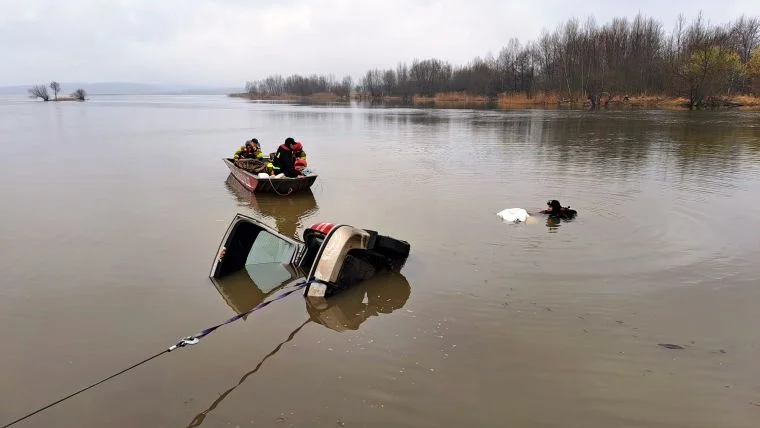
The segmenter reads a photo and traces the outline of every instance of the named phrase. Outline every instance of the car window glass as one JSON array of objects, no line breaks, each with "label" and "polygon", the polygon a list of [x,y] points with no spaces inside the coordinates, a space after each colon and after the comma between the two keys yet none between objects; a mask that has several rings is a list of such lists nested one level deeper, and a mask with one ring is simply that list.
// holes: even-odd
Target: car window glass
[{"label": "car window glass", "polygon": [[246,260],[246,265],[260,264],[265,263],[274,263],[289,264],[296,247],[291,243],[275,235],[262,229],[258,234],[253,244]]}]

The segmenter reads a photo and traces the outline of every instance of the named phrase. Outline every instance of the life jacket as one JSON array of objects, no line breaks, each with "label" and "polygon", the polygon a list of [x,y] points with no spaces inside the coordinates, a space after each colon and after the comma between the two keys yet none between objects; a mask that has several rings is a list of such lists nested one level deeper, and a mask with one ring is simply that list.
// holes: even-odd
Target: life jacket
[{"label": "life jacket", "polygon": [[234,159],[236,159],[240,158],[245,151],[245,146],[239,146],[241,147],[237,150],[235,152],[233,156]]},{"label": "life jacket", "polygon": [[253,146],[253,149],[251,153],[255,159],[263,159],[263,152],[259,146]]},{"label": "life jacket", "polygon": [[[279,158],[279,150],[278,151],[275,155],[273,161],[268,164],[273,166],[272,167],[273,173],[275,175],[282,169],[277,165],[276,165],[274,161]],[[281,149],[285,151],[291,151],[291,149],[285,144],[280,144],[279,149]]]},{"label": "life jacket", "polygon": [[245,152],[241,153],[240,157],[242,158],[249,159],[261,159],[263,158],[263,154],[260,150],[254,149],[253,150],[249,152]]}]

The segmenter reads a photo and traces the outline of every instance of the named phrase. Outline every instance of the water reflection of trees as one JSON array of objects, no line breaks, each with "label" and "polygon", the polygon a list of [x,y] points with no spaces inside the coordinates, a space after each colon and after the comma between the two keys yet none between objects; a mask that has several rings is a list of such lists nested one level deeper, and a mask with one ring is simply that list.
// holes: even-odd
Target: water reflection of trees
[{"label": "water reflection of trees", "polygon": [[755,115],[736,112],[675,112],[650,110],[589,112],[585,111],[525,110],[503,112],[489,111],[440,111],[421,109],[379,109],[369,111],[363,116],[368,129],[380,128],[387,132],[395,131],[398,137],[423,148],[430,155],[440,154],[449,157],[474,157],[472,168],[482,161],[489,166],[520,157],[533,163],[533,169],[549,173],[553,178],[562,179],[586,171],[608,180],[626,180],[649,169],[701,179],[717,174],[738,174],[745,159],[742,155],[748,151],[760,152],[760,127],[754,126]]},{"label": "water reflection of trees", "polygon": [[421,109],[417,111],[411,110],[404,110],[400,111],[388,110],[370,111],[364,115],[367,124],[371,127],[378,125],[384,126],[391,125],[401,126],[416,125],[426,125],[433,126],[447,124],[451,119],[448,117],[437,114],[432,110],[423,110]]},{"label": "water reflection of trees", "polygon": [[[266,114],[266,122],[270,125],[277,122],[282,123],[283,129],[287,128],[290,123],[297,123],[305,120],[322,121],[332,121],[341,116],[350,117],[351,113],[341,106],[325,105],[298,105],[290,103],[279,105],[268,105],[262,108],[252,109],[251,112]],[[286,137],[284,134],[278,144],[282,143]],[[296,134],[292,136],[296,139]]]},{"label": "water reflection of trees", "polygon": [[603,177],[613,177],[626,178],[629,174],[641,171],[648,161],[652,142],[655,138],[651,128],[631,120],[622,120],[613,114],[595,115],[574,112],[563,114],[552,114],[541,120],[540,135],[535,143],[541,153],[536,162],[544,169],[566,172],[568,168],[576,169],[581,168],[589,169]]},{"label": "water reflection of trees", "polygon": [[[756,150],[760,129],[752,126],[742,126],[747,119],[739,115],[727,115],[718,119],[715,112],[709,113],[714,120],[705,121],[707,113],[651,112],[634,112],[590,114],[581,112],[546,112],[542,114],[517,116],[502,121],[499,125],[505,145],[504,149],[509,151],[516,145],[533,145],[537,151],[535,160],[539,168],[556,172],[559,176],[567,174],[569,170],[588,169],[603,177],[623,179],[632,174],[639,174],[651,165],[659,169],[666,169],[673,165],[681,175],[735,174],[739,172],[744,161],[741,155],[745,149]],[[488,126],[481,123],[472,127]]]},{"label": "water reflection of trees", "polygon": [[[693,112],[656,110],[602,111],[528,109],[507,111],[452,109],[448,110],[389,105],[367,108],[365,104],[352,103],[353,109],[334,109],[320,114],[333,116],[331,120],[356,122],[350,126],[385,133],[383,138],[394,138],[409,145],[410,149],[433,155],[476,156],[478,164],[484,161],[494,164],[518,157],[534,164],[534,169],[551,172],[553,178],[566,178],[585,170],[610,180],[626,180],[650,168],[670,175],[709,177],[715,174],[738,174],[746,158],[742,154],[760,152],[760,128],[756,124],[756,114],[752,112],[725,111]],[[295,117],[323,118],[312,111],[289,113]]]},{"label": "water reflection of trees", "polygon": [[745,148],[751,149],[753,143],[760,139],[760,129],[755,128],[735,123],[730,117],[726,117],[721,120],[716,117],[709,121],[702,111],[689,114],[690,120],[683,126],[672,124],[667,125],[669,135],[675,142],[672,154],[676,156],[676,164],[683,173],[738,172],[743,161],[741,157],[742,153]]},{"label": "water reflection of trees", "polygon": [[305,221],[316,214],[319,209],[317,202],[312,192],[308,190],[290,195],[286,197],[274,194],[259,193],[255,194],[249,191],[230,174],[225,182],[226,187],[236,198],[240,206],[249,207],[262,216],[274,220],[276,229],[284,235],[298,240],[298,232],[305,228]]}]

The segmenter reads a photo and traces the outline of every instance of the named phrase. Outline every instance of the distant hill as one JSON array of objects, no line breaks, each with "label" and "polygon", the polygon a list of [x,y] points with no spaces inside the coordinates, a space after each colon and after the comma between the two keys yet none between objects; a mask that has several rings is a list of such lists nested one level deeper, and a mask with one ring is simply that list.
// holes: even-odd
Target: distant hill
[{"label": "distant hill", "polygon": [[[95,95],[128,95],[151,94],[215,94],[224,95],[234,92],[241,92],[243,89],[239,87],[233,88],[229,87],[225,88],[187,85],[174,85],[148,84],[125,82],[105,82],[89,83],[61,82],[61,94],[68,94],[78,88],[83,88],[88,94]],[[35,84],[28,85],[0,86],[0,94],[8,95],[23,94],[27,94],[27,90]]]}]

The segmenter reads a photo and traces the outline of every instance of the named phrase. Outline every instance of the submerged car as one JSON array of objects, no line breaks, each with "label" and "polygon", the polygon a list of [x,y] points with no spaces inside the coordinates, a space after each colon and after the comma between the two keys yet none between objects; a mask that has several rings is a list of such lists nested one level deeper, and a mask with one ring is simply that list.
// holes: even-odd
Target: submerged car
[{"label": "submerged car", "polygon": [[342,224],[320,223],[312,225],[303,232],[303,241],[295,240],[280,234],[274,229],[251,217],[237,214],[226,231],[211,269],[210,276],[212,280],[245,273],[258,283],[266,283],[271,290],[285,286],[289,281],[294,284],[306,281],[305,295],[314,298],[327,298],[372,277],[380,271],[400,271],[409,256],[410,246],[407,242],[379,234],[375,231]]}]

